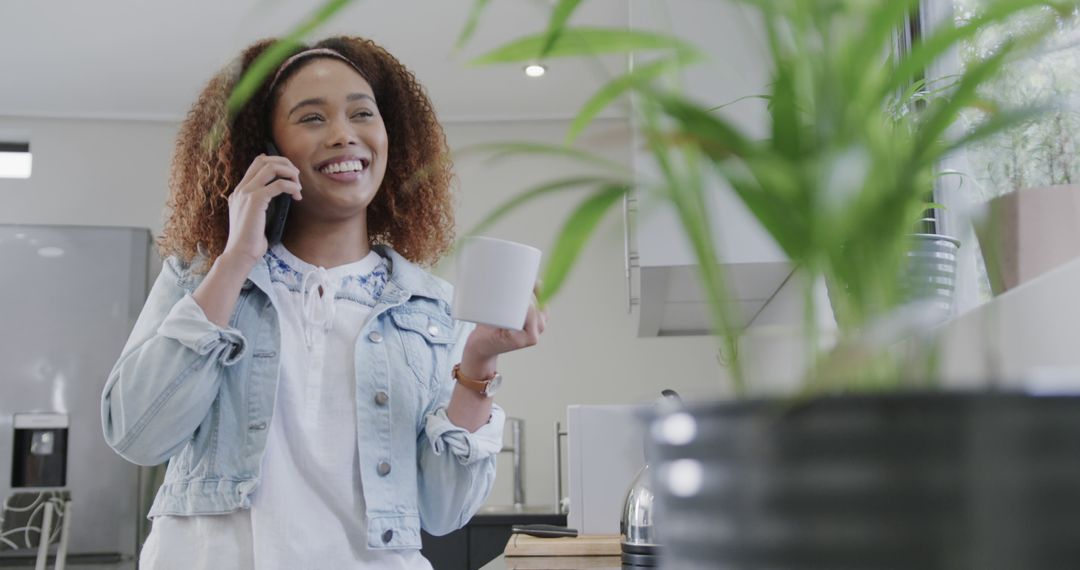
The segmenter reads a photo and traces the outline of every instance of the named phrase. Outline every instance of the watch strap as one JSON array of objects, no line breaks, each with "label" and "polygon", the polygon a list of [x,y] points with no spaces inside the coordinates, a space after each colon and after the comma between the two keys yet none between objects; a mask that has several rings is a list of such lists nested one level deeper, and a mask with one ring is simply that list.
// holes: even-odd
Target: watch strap
[{"label": "watch strap", "polygon": [[456,381],[463,386],[478,393],[486,396],[487,389],[492,380],[497,376],[497,371],[485,378],[479,379],[471,379],[461,374],[460,369],[460,362],[453,367],[453,376]]}]

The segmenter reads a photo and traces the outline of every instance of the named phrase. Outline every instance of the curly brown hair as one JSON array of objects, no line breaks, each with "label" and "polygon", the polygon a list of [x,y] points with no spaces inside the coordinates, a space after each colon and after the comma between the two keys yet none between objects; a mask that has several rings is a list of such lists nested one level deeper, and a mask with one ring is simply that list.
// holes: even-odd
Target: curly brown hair
[{"label": "curly brown hair", "polygon": [[[413,74],[392,55],[369,39],[341,36],[325,39],[312,46],[298,46],[292,54],[314,47],[329,48],[341,54],[361,70],[372,88],[385,124],[390,149],[383,183],[366,211],[370,242],[389,245],[410,261],[427,266],[435,264],[449,249],[455,236],[451,185],[453,177],[448,145],[432,104]],[[249,67],[276,39],[267,39],[248,46],[234,62],[216,74],[203,89],[179,130],[169,178],[170,196],[166,206],[170,212],[158,244],[162,258],[174,255],[189,264],[202,253],[207,259],[196,271],[206,272],[226,246],[229,226],[227,197],[241,181],[249,165],[264,150],[271,131],[270,118],[277,93],[270,93],[271,73],[244,107],[227,122],[227,101],[237,81]],[[276,85],[280,86],[304,64],[289,65]]]}]

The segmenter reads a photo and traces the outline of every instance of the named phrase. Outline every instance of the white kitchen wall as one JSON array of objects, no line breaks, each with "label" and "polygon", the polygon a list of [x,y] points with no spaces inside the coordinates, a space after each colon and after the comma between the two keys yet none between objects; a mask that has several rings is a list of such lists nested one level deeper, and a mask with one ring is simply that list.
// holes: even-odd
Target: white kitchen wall
[{"label": "white kitchen wall", "polygon": [[32,176],[28,179],[0,179],[0,223],[124,226],[148,227],[157,235],[162,225],[162,207],[167,196],[167,176],[177,124],[161,122],[81,120],[18,119],[0,116],[0,131],[29,131],[33,165]]},{"label": "white kitchen wall", "polygon": [[[710,338],[635,338],[635,317],[626,314],[621,217],[617,210],[609,216],[567,280],[563,293],[551,303],[549,327],[539,347],[506,356],[499,364],[507,381],[497,400],[510,415],[526,420],[526,488],[529,504],[554,503],[553,423],[564,420],[568,404],[634,403],[652,401],[663,388],[672,388],[691,398],[724,393],[728,390]],[[0,179],[0,223],[65,224],[148,227],[157,235],[161,229],[171,151],[178,124],[161,122],[22,119],[0,117],[0,131],[30,131],[34,161],[33,176],[27,180]],[[569,175],[576,168],[564,159],[509,159],[491,164],[474,155],[455,160],[459,181],[459,225],[463,232],[505,198],[535,182]],[[492,228],[488,235],[525,242],[547,250],[563,218],[584,194],[579,191],[544,199]],[[448,138],[455,149],[481,142],[523,140],[553,143],[561,142],[567,122],[536,122],[448,123]],[[582,142],[593,151],[629,166],[629,134],[624,121],[600,121]],[[500,459],[499,479],[489,504],[506,504],[512,502],[510,457],[505,453]],[[452,278],[452,261],[439,266],[436,272]]]}]

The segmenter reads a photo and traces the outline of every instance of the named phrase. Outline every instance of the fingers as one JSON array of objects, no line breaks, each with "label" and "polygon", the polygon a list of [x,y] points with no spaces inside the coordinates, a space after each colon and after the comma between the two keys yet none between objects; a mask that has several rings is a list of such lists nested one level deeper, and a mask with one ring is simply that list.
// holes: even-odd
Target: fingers
[{"label": "fingers", "polygon": [[529,330],[529,325],[534,325],[535,329],[538,334],[542,334],[545,329],[548,315],[546,310],[541,310],[534,294],[533,300],[526,318],[526,330]]},{"label": "fingers", "polygon": [[536,326],[537,333],[542,334],[545,330],[548,315],[546,309],[541,307],[539,300],[542,289],[543,280],[537,279],[534,285],[532,303],[529,314],[527,317],[527,324],[530,319],[534,319]]},{"label": "fingers", "polygon": [[533,298],[539,308],[540,304],[538,300],[540,296],[542,296],[543,281],[541,279],[537,279],[534,285],[533,292]]},{"label": "fingers", "polygon": [[291,195],[294,200],[302,200],[301,189],[299,184],[291,180],[285,179],[279,179],[263,188],[269,199],[283,193],[287,193]]},{"label": "fingers", "polygon": [[546,324],[548,315],[546,307],[542,307],[539,301],[539,297],[541,294],[543,282],[539,279],[536,280],[533,291],[533,302],[538,314],[538,324],[539,332],[543,332],[546,327]]},{"label": "fingers", "polygon": [[237,188],[241,189],[253,186],[252,190],[268,185],[277,177],[293,180],[299,185],[299,170],[287,158],[278,156],[268,156],[264,154],[260,154],[253,160]]},{"label": "fingers", "polygon": [[539,338],[546,328],[546,321],[547,317],[546,312],[540,310],[535,303],[535,298],[534,303],[530,306],[523,329],[525,346],[533,346],[539,342]]},{"label": "fingers", "polygon": [[287,159],[283,157],[278,157],[259,155],[252,163],[245,175],[244,180],[230,196],[230,201],[238,195],[259,195],[268,203],[270,199],[283,193],[288,193],[296,200],[302,200],[302,190],[299,180],[299,170]]},{"label": "fingers", "polygon": [[267,186],[279,178],[290,180],[299,185],[299,170],[286,159],[282,157],[266,157],[270,160],[264,164],[253,178],[253,183],[257,186]]}]

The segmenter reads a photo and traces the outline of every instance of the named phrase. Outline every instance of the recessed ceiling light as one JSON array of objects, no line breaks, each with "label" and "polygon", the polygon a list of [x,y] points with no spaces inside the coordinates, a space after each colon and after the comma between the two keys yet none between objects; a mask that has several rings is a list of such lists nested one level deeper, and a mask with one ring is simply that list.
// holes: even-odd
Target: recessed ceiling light
[{"label": "recessed ceiling light", "polygon": [[530,64],[525,67],[524,70],[527,76],[532,77],[540,77],[544,75],[546,71],[546,67],[542,65],[538,64]]},{"label": "recessed ceiling light", "polygon": [[38,249],[37,253],[43,257],[52,258],[59,257],[64,255],[64,250],[58,247],[49,246]]},{"label": "recessed ceiling light", "polygon": [[17,143],[0,141],[0,178],[29,178],[31,174],[32,157],[29,148],[29,143]]}]

